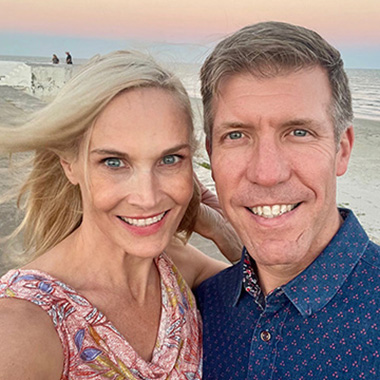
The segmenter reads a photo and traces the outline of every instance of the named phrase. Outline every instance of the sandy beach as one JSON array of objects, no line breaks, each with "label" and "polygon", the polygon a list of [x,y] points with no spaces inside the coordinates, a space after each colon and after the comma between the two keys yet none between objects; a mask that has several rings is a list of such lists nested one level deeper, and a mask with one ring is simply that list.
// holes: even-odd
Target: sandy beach
[{"label": "sandy beach", "polygon": [[[379,151],[380,141],[380,121],[375,121],[357,118],[354,122],[355,134],[355,144],[348,171],[344,176],[338,179],[338,192],[337,201],[340,206],[353,209],[371,238],[378,243],[380,243],[380,194],[380,155]],[[22,117],[43,106],[44,102],[11,87],[3,86],[0,89],[0,124],[5,125],[10,124],[15,118]],[[215,190],[210,171],[197,163],[207,162],[207,156],[203,144],[204,137],[201,125],[200,108],[200,99],[193,99],[197,135],[200,141],[200,147],[194,158],[194,167],[199,177],[206,186],[213,191]],[[18,214],[14,204],[7,203],[0,206],[0,235],[4,236],[12,231],[16,224]],[[214,257],[222,257],[212,242],[206,240],[194,234],[190,241],[195,245],[208,254]],[[0,157],[0,189],[1,195],[8,189],[11,183],[7,167],[8,163],[7,157]],[[9,268],[4,259],[4,246],[0,246],[0,274]]]}]

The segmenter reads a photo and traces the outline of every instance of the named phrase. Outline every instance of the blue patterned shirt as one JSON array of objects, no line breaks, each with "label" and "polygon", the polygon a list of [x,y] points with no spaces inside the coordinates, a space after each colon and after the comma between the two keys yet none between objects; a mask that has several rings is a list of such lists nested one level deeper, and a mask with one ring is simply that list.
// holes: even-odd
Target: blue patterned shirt
[{"label": "blue patterned shirt", "polygon": [[241,262],[225,270],[201,284],[196,292],[199,307],[203,316],[204,330],[204,380],[241,379],[277,380],[284,379],[380,379],[380,247],[371,242],[353,213],[347,210],[340,210],[345,220],[337,234],[314,262],[294,279],[264,297],[256,281],[254,268],[244,249]]}]

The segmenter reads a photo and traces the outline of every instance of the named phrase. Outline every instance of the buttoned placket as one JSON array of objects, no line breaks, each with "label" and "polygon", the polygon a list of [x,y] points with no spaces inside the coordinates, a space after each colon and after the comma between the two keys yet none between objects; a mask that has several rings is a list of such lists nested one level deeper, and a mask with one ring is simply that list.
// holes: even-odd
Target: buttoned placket
[{"label": "buttoned placket", "polygon": [[282,341],[282,337],[284,324],[289,312],[289,308],[291,304],[289,300],[280,287],[265,298],[265,306],[257,321],[252,337],[249,362],[247,375],[247,379],[256,379],[264,380],[275,379],[276,367],[279,363],[276,363],[278,343]]}]

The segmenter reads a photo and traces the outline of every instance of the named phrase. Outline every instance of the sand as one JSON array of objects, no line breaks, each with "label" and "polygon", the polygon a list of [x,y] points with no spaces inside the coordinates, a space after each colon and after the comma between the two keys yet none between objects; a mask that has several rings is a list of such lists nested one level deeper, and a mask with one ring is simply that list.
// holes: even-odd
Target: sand
[{"label": "sand", "polygon": [[376,121],[360,119],[356,119],[354,122],[355,140],[352,155],[349,164],[348,170],[343,176],[338,179],[338,185],[337,198],[338,204],[353,210],[361,222],[369,236],[378,243],[380,243],[380,149],[380,122]]},{"label": "sand", "polygon": [[[380,142],[380,121],[374,121],[362,119],[356,119],[354,123],[355,133],[355,143],[347,174],[338,179],[337,201],[339,205],[353,209],[369,235],[375,242],[380,243],[380,154],[379,150]],[[14,88],[2,86],[0,90],[0,124],[9,124],[16,117],[20,117],[40,108],[45,103]],[[200,147],[195,157],[195,170],[203,183],[214,192],[215,190],[210,171],[197,164],[207,162],[207,156],[203,144],[204,136],[201,130],[200,101],[193,98],[193,105],[195,109],[195,124],[198,137],[200,141]],[[17,221],[17,213],[14,204],[7,203],[0,206],[0,235],[3,236],[13,229]],[[214,244],[194,234],[190,241],[203,251],[213,257],[222,258]],[[7,159],[0,156],[0,194],[9,188],[10,180],[7,169]],[[0,275],[9,267],[2,260],[4,247],[0,246]]]}]

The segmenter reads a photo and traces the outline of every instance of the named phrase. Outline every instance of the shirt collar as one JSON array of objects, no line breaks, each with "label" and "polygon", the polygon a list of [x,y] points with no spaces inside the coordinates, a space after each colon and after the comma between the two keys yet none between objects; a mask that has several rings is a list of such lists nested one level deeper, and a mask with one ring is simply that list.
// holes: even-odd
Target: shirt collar
[{"label": "shirt collar", "polygon": [[[287,284],[281,287],[285,294],[299,311],[304,316],[308,316],[325,306],[335,295],[354,268],[362,256],[369,242],[369,238],[352,211],[345,209],[340,209],[344,222],[335,236],[324,250],[309,267]],[[231,291],[225,300],[228,305],[236,306],[244,291],[243,282],[244,273],[243,268],[245,256],[248,252],[244,246],[240,262],[233,267],[228,280],[231,287]]]},{"label": "shirt collar", "polygon": [[369,242],[369,238],[352,211],[345,209],[340,209],[340,213],[344,220],[343,224],[328,245],[309,267],[287,284],[282,287],[283,291],[302,315],[307,316],[321,309],[334,297],[354,268],[362,256]]}]

